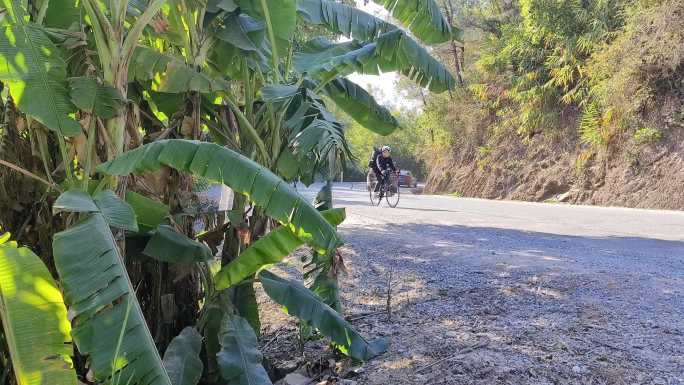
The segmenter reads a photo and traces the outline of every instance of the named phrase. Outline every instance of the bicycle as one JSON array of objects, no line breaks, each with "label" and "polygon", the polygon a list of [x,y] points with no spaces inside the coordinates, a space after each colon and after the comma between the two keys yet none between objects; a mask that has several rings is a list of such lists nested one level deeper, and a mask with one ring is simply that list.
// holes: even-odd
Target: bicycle
[{"label": "bicycle", "polygon": [[398,184],[398,178],[395,173],[391,173],[387,169],[383,173],[382,183],[377,193],[375,191],[376,184],[378,183],[377,179],[373,170],[369,170],[367,177],[367,188],[369,192],[370,199],[372,206],[378,206],[384,197],[390,207],[395,208],[398,204],[400,196],[400,190]]}]

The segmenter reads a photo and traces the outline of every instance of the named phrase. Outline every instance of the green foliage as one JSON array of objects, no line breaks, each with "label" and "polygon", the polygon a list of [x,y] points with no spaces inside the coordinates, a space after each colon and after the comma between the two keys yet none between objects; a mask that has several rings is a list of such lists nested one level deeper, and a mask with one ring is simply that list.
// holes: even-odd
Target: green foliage
[{"label": "green foliage", "polygon": [[99,84],[96,79],[85,77],[78,77],[69,79],[71,101],[79,108],[87,112],[92,113],[102,118],[111,118],[119,114],[125,102],[123,98],[116,89],[110,86]]},{"label": "green foliage", "polygon": [[132,383],[158,385],[172,385],[164,367],[146,323],[113,236],[103,214],[93,213],[81,222],[55,235],[53,245],[55,264],[64,288],[64,298],[72,313],[73,338],[80,352],[89,357],[94,378],[99,381],[106,381],[110,378],[118,379],[119,383]]},{"label": "green foliage", "polygon": [[220,337],[221,351],[216,355],[222,378],[231,384],[242,385],[270,385],[271,381],[262,365],[263,356],[258,349],[257,339],[251,326],[244,318],[238,316],[227,314],[223,319],[221,324]]},{"label": "green foliage", "polygon": [[505,87],[506,93],[491,95],[481,89],[475,91],[494,107],[510,108],[509,123],[521,136],[528,137],[564,124],[561,117],[571,105],[584,104],[589,96],[587,69],[587,61],[596,48],[609,39],[620,22],[617,1],[603,0],[589,3],[573,0],[554,1],[538,0],[522,0],[519,9],[521,22],[514,21],[501,25],[499,34],[487,36],[487,45],[476,65],[481,78],[496,87]]},{"label": "green foliage", "polygon": [[[612,157],[599,157],[601,152],[626,151],[633,165],[640,146],[657,145],[659,140],[678,128],[681,117],[681,89],[684,60],[684,2],[671,0],[605,0],[591,1],[569,0],[523,0],[512,2],[494,0],[490,2],[473,2],[462,5],[459,18],[470,27],[466,34],[464,76],[469,85],[453,92],[453,100],[446,100],[440,95],[427,96],[427,106],[415,121],[444,134],[443,148],[448,148],[447,160],[456,164],[474,163],[485,173],[491,168],[510,167],[508,150],[528,148],[527,154],[544,153],[549,149],[577,145],[576,174],[581,175],[594,158],[604,160]],[[448,162],[434,162],[441,168]]]},{"label": "green foliage", "polygon": [[144,196],[138,193],[131,191],[126,191],[125,200],[134,210],[140,233],[145,233],[151,231],[161,224],[169,214],[169,207],[153,199]]},{"label": "green foliage", "polygon": [[[300,318],[330,336],[340,349],[359,359],[368,359],[385,349],[381,344],[368,344],[335,310],[340,310],[337,270],[343,268],[336,250],[343,243],[334,226],[344,218],[342,209],[321,213],[288,185],[285,180],[312,181],[315,174],[329,179],[355,159],[345,136],[345,127],[329,110],[335,104],[368,129],[385,136],[400,126],[391,113],[362,88],[339,75],[357,71],[372,73],[398,70],[421,86],[439,92],[455,88],[452,75],[414,36],[429,44],[458,38],[433,0],[388,1],[384,3],[409,32],[348,5],[326,0],[210,0],[206,2],[165,1],[33,1],[6,0],[1,10],[0,60],[2,147],[11,146],[23,155],[2,163],[10,170],[48,186],[46,190],[30,185],[41,201],[22,200],[25,189],[4,189],[17,180],[0,171],[0,186],[30,211],[17,232],[28,239],[39,239],[46,261],[54,262],[72,320],[79,376],[89,382],[119,384],[190,385],[209,383],[271,384],[256,348],[260,325],[253,275],[269,263],[277,262],[305,242],[314,248],[312,274],[317,273],[312,289],[261,274],[271,294]],[[43,323],[55,321],[47,314],[39,321],[28,319],[25,324],[36,328],[46,344],[13,344],[13,332],[24,329],[6,316],[21,313],[10,299],[7,280],[22,278],[26,288],[49,289],[52,309],[63,321],[65,310],[46,269],[33,276],[35,266],[27,262],[26,271],[13,268],[9,277],[0,276],[4,326],[12,354],[19,384],[27,383],[20,370],[44,367],[50,378],[31,377],[28,383],[74,383],[73,370],[53,365],[67,355],[69,325],[45,332]],[[195,212],[186,205],[210,182],[226,183],[236,193],[229,217]],[[317,53],[300,43],[321,34],[336,42],[342,34],[356,40]],[[212,276],[219,264],[209,251],[222,243],[221,272]],[[194,225],[201,218],[209,228],[196,238]],[[171,308],[184,309],[171,324],[167,319]],[[247,225],[246,201],[254,203]],[[327,188],[324,200],[331,206],[332,190]],[[42,356],[58,339],[63,345]],[[52,190],[67,190],[53,202]],[[302,64],[307,54],[317,56],[314,62]],[[206,341],[203,350],[202,339],[192,325],[198,325]],[[131,173],[149,173],[142,178],[122,176]],[[157,349],[168,345],[163,362]],[[268,235],[274,220],[282,224]],[[125,202],[116,195],[126,190]],[[166,306],[170,295],[176,306]],[[143,254],[155,259],[138,261]]]},{"label": "green foliage", "polygon": [[383,33],[396,29],[395,26],[356,8],[342,3],[328,0],[303,0],[298,2],[298,9],[301,16],[308,22],[315,25],[324,25],[333,32],[361,41],[368,41],[376,38]]},{"label": "green foliage", "polygon": [[194,327],[187,327],[171,341],[164,354],[163,363],[173,385],[197,385],[201,377],[204,366],[200,358],[200,353],[202,345],[202,337]]},{"label": "green foliage", "polygon": [[[452,32],[451,25],[443,15],[437,2],[433,0],[375,0],[375,2],[383,5],[397,19],[409,28],[412,33],[427,44],[441,43],[452,39]],[[456,32],[453,37],[460,41],[461,33]]]},{"label": "green foliage", "polygon": [[70,116],[75,109],[69,98],[66,77],[66,65],[58,48],[53,44],[40,26],[26,21],[20,15],[14,25],[3,27],[0,33],[0,80],[9,86],[11,96],[20,110],[31,116],[51,130],[65,136],[75,136],[81,133],[81,126]]},{"label": "green foliage", "polygon": [[336,105],[366,129],[382,135],[387,135],[392,133],[399,125],[398,121],[392,116],[391,112],[384,107],[379,105],[371,95],[358,85],[345,78],[337,78],[325,85],[324,89],[327,95],[334,101]]},{"label": "green foliage", "polygon": [[302,197],[294,189],[268,170],[240,154],[211,143],[204,143],[181,140],[165,140],[151,143],[128,152],[115,160],[98,166],[98,170],[114,175],[123,175],[153,171],[165,166],[202,176],[213,181],[225,184],[237,192],[245,195],[259,206],[263,207],[266,214],[291,226],[297,235],[303,238],[319,249],[326,250],[336,247],[341,243],[333,227]]},{"label": "green foliage", "polygon": [[585,143],[593,145],[599,145],[603,142],[600,134],[600,130],[602,125],[600,108],[597,102],[593,102],[586,105],[581,119],[579,127],[581,138]]},{"label": "green foliage", "polygon": [[110,226],[130,231],[137,232],[138,229],[133,208],[127,203],[118,198],[111,190],[105,190],[98,193],[92,197],[82,190],[75,189],[71,189],[60,195],[53,205],[53,212],[57,213],[62,211],[71,212],[100,213]]},{"label": "green foliage", "polygon": [[341,315],[324,303],[308,289],[299,283],[281,278],[268,271],[264,270],[258,276],[266,292],[274,301],[283,306],[287,313],[296,316],[316,328],[323,334],[327,336],[347,354],[359,360],[368,360],[385,351],[386,343],[381,340],[370,342],[366,341]]},{"label": "green foliage", "polygon": [[182,93],[190,91],[209,92],[224,90],[230,86],[227,81],[219,77],[215,77],[193,68],[174,56],[162,53],[150,47],[138,46],[133,53],[129,69],[129,77],[145,84],[150,82],[150,90],[162,93]]},{"label": "green foliage", "polygon": [[191,239],[175,230],[172,226],[166,225],[159,225],[154,232],[144,248],[143,253],[148,256],[161,261],[175,263],[193,263],[206,262],[212,259],[213,255],[207,246],[201,243]]},{"label": "green foliage", "polygon": [[643,127],[635,131],[634,135],[634,139],[637,144],[645,144],[655,142],[662,138],[662,133],[655,129],[647,127]]},{"label": "green foliage", "polygon": [[[246,14],[264,21],[267,25],[269,29],[270,34],[273,30],[278,52],[282,57],[288,54],[289,41],[295,31],[297,12],[296,0],[264,0],[260,1],[248,0],[237,0],[236,2]],[[263,5],[267,5],[265,10]]]},{"label": "green foliage", "polygon": [[0,234],[0,313],[4,330],[4,335],[12,361],[12,367],[18,385],[77,385],[76,373],[71,366],[72,347],[71,343],[70,326],[60,290],[52,278],[46,267],[39,258],[26,247],[18,247],[15,242],[8,241],[10,233]]},{"label": "green foliage", "polygon": [[656,98],[676,88],[677,79],[681,79],[681,67],[684,60],[684,47],[681,43],[684,39],[684,3],[674,0],[666,1],[636,1],[627,7],[624,27],[617,33],[617,37],[609,44],[596,51],[589,63],[588,70],[592,80],[592,93],[603,105],[612,107],[619,113],[625,115],[638,126],[641,113],[650,107],[656,110],[663,106],[656,103]]},{"label": "green foliage", "polygon": [[373,43],[360,43],[356,41],[340,43],[334,43],[324,38],[319,38],[309,41],[302,50],[295,55],[295,67],[299,72],[314,75],[322,79],[329,79],[339,76],[343,76],[356,72],[366,74],[377,74],[381,72],[398,71],[422,86],[426,87],[435,92],[441,92],[455,88],[455,81],[447,69],[414,40],[398,29],[381,34]]},{"label": "green foliage", "polygon": [[[255,242],[237,257],[219,271],[215,276],[215,286],[217,290],[222,290],[232,286],[251,276],[259,270],[268,265],[280,262],[297,248],[303,245],[304,241],[296,236],[288,226],[280,226]],[[321,212],[325,219],[334,226],[338,225],[345,219],[344,209],[332,209]]]}]

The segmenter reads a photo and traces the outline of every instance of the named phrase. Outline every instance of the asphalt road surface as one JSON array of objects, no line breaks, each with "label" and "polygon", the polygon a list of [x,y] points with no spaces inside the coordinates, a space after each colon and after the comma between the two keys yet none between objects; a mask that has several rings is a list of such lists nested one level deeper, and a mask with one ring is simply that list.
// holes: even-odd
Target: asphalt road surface
[{"label": "asphalt road surface", "polygon": [[[371,362],[359,381],[368,384],[684,384],[684,212],[482,200],[444,196],[415,195],[403,189],[398,208],[370,206],[364,184],[341,183],[334,187],[335,205],[347,207],[347,219],[340,229],[346,240],[345,256],[350,274],[343,282],[346,313],[365,314],[384,309],[389,286],[392,316],[365,317],[356,325],[371,337],[384,336],[391,343],[387,353]],[[312,198],[320,185],[299,191]]]}]

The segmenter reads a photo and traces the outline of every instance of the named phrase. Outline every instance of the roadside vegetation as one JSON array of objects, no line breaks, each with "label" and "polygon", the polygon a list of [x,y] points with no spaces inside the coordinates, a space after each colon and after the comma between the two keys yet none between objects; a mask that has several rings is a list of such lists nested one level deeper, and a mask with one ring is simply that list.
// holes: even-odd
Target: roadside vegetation
[{"label": "roadside vegetation", "polygon": [[[434,191],[460,191],[470,196],[501,197],[542,201],[558,193],[572,191],[568,199],[581,202],[652,207],[683,208],[684,201],[670,198],[676,190],[675,183],[661,185],[645,200],[647,189],[629,185],[634,181],[643,186],[660,184],[658,176],[679,181],[682,154],[679,146],[682,136],[684,61],[684,8],[681,1],[663,0],[606,0],[594,1],[495,0],[460,2],[458,15],[465,30],[464,78],[466,85],[450,94],[427,95],[427,104],[417,121],[427,123],[432,131],[443,133],[450,150],[431,163],[428,189]],[[439,49],[443,62],[452,63],[450,49]]]},{"label": "roadside vegetation", "polygon": [[[407,30],[358,10],[352,5],[324,0],[126,1],[4,1],[0,10],[0,81],[2,88],[0,143],[0,311],[3,329],[0,356],[2,384],[148,384],[171,385],[218,384],[269,384],[278,379],[259,351],[260,315],[255,293],[255,284],[290,315],[299,319],[302,338],[315,332],[326,337],[337,353],[364,362],[384,352],[384,341],[359,334],[340,313],[338,274],[345,269],[337,249],[344,243],[336,228],[345,218],[344,208],[333,208],[329,184],[314,207],[287,183],[298,179],[309,185],[317,175],[329,181],[353,156],[342,124],[328,109],[333,104],[361,126],[380,135],[390,135],[398,126],[397,119],[365,90],[344,77],[353,72],[399,71],[416,84],[438,93],[455,88],[454,76],[421,44],[446,44],[460,38],[434,2],[405,0],[381,2]],[[210,183],[225,184],[235,192],[229,212],[205,211],[194,192]],[[301,246],[308,247],[303,282],[282,278],[267,269]]]}]

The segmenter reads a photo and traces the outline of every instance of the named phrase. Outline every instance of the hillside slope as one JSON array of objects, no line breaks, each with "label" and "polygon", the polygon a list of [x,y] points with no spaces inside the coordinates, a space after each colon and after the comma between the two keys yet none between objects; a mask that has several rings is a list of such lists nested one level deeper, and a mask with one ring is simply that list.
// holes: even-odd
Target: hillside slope
[{"label": "hillside slope", "polygon": [[684,3],[676,0],[610,0],[595,2],[521,0],[517,2],[493,2],[496,6],[480,6],[470,9],[465,24],[473,26],[466,42],[466,85],[449,99],[434,99],[418,122],[429,122],[447,134],[448,140],[434,144],[433,148],[447,147],[448,151],[432,151],[426,188],[430,193],[455,193],[463,196],[540,201],[559,199],[567,202],[647,208],[684,209]]},{"label": "hillside slope", "polygon": [[457,149],[457,155],[436,161],[431,168],[426,185],[426,193],[454,193],[461,196],[532,201],[561,200],[565,202],[611,206],[684,210],[684,138],[681,132],[668,140],[643,150],[636,159],[629,151],[612,151],[594,156],[582,170],[577,170],[576,162],[583,152],[576,140],[537,147],[523,144],[515,137],[510,137],[498,144],[490,155],[491,162],[483,167],[477,160],[477,151],[473,149]]}]

